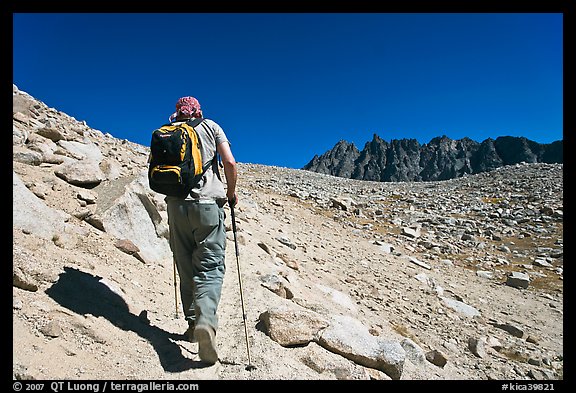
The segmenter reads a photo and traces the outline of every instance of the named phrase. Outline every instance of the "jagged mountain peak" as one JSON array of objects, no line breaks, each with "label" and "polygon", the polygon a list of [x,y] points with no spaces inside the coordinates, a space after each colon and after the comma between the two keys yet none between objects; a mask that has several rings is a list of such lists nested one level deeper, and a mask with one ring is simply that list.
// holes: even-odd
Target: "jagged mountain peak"
[{"label": "jagged mountain peak", "polygon": [[416,139],[410,138],[392,140],[388,143],[374,133],[372,140],[366,143],[362,151],[349,152],[341,147],[347,145],[345,141],[339,141],[334,148],[319,156],[315,156],[303,169],[336,176],[363,180],[384,181],[428,181],[445,180],[466,175],[481,173],[503,166],[526,162],[563,163],[563,140],[548,144],[540,144],[523,137],[501,136],[494,139],[490,138],[479,143],[467,137],[457,140],[453,140],[445,135],[432,138],[429,143],[421,145]]}]

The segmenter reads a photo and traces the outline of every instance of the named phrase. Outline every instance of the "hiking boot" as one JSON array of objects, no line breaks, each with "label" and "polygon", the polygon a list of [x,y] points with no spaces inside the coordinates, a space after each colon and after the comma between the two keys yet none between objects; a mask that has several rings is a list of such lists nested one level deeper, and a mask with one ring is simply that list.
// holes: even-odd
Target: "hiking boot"
[{"label": "hiking boot", "polygon": [[196,342],[196,338],[194,336],[195,325],[193,324],[189,324],[189,326],[185,333],[186,336],[188,337],[189,341],[193,343]]},{"label": "hiking boot", "polygon": [[199,345],[199,356],[202,361],[209,364],[215,364],[218,359],[216,348],[215,339],[215,333],[214,329],[207,325],[197,325],[194,331],[194,337],[197,341]]}]

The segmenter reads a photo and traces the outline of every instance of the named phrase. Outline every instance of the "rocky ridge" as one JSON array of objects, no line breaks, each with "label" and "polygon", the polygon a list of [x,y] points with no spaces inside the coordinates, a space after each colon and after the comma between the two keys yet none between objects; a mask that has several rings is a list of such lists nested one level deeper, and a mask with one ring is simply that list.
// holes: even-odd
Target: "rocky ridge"
[{"label": "rocky ridge", "polygon": [[354,144],[343,140],[339,141],[332,149],[319,156],[315,156],[303,169],[336,176],[363,180],[382,181],[430,181],[445,180],[490,171],[499,167],[525,162],[532,163],[563,163],[563,140],[547,144],[540,144],[523,137],[501,136],[495,139],[489,138],[480,143],[467,138],[453,140],[445,136],[433,138],[429,143],[421,145],[416,139],[406,139],[385,141],[374,133],[372,141],[366,143],[362,151],[358,150]]},{"label": "rocky ridge", "polygon": [[[197,344],[188,342],[176,291],[176,278],[168,245],[165,204],[161,196],[150,191],[146,183],[147,147],[115,138],[42,103],[13,86],[13,379],[146,379],[161,380],[294,379],[317,380],[344,379],[389,380],[563,380],[563,168],[562,164],[524,163],[446,181],[383,183],[339,178],[303,170],[239,163],[239,203],[236,213],[240,254],[236,260],[233,234],[228,227],[227,270],[220,309],[220,326],[217,336],[220,362],[207,368],[198,361]],[[238,274],[242,277],[246,319],[242,318]],[[248,348],[255,371],[246,370]]]}]

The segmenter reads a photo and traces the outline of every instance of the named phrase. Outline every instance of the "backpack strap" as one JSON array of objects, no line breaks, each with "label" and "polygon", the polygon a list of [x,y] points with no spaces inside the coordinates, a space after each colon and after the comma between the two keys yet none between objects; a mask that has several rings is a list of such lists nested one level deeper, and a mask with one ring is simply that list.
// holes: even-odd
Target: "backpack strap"
[{"label": "backpack strap", "polygon": [[194,118],[194,120],[190,119],[188,119],[186,123],[194,128],[195,127],[199,125],[204,119],[205,118]]},{"label": "backpack strap", "polygon": [[[191,119],[187,120],[187,124],[194,128],[196,127],[204,121],[204,118],[194,118],[193,120]],[[217,160],[218,153],[216,149],[213,159],[208,162],[203,168],[203,169],[202,173],[205,173],[211,165],[218,161]]]}]

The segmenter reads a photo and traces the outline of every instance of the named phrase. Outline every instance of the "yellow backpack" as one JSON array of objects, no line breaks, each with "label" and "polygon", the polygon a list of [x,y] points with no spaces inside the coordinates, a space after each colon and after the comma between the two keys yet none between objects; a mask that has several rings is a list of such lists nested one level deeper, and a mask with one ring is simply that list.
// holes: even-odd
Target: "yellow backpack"
[{"label": "yellow backpack", "polygon": [[204,120],[200,118],[192,121],[168,123],[153,131],[151,139],[148,173],[149,186],[154,191],[166,195],[185,198],[202,177],[212,162],[203,167],[203,160],[198,136],[194,128]]}]

